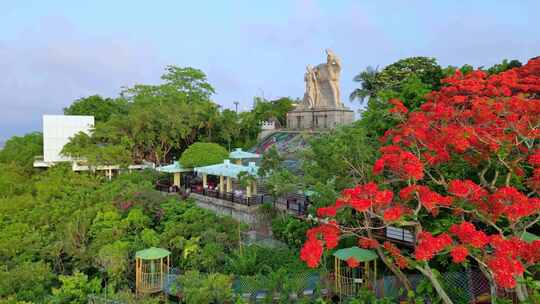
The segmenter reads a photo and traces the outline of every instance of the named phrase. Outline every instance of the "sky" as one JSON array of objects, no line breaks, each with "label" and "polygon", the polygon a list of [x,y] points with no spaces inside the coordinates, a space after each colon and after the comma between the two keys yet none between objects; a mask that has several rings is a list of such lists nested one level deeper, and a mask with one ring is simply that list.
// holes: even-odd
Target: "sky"
[{"label": "sky", "polygon": [[351,80],[355,75],[369,66],[381,68],[404,57],[417,56],[435,57],[442,66],[470,64],[474,66],[490,66],[507,58],[525,61],[540,54],[540,0],[503,1],[494,0],[458,1],[429,1],[277,0],[267,1],[257,0],[171,1],[109,0],[78,1],[68,0],[0,0],[0,143],[12,136],[41,130],[42,114],[59,114],[76,99],[95,94],[110,97],[116,97],[123,88],[139,83],[151,84],[158,83],[166,65],[189,66],[203,70],[216,90],[213,100],[227,108],[234,108],[234,100],[240,103],[239,110],[249,110],[255,95],[270,99],[284,96],[301,97],[304,91],[303,75],[307,64],[315,65],[325,61],[324,48],[331,48],[342,59],[341,91],[344,104],[358,111],[360,104],[349,102],[348,95],[358,85]]}]

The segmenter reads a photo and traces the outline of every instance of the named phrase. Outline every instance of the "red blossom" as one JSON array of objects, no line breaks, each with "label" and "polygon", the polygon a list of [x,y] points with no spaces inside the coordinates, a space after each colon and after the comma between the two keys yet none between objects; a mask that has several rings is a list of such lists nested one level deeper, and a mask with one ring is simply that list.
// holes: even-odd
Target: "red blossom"
[{"label": "red blossom", "polygon": [[389,103],[395,106],[388,111],[391,113],[401,114],[405,114],[409,111],[408,110],[403,104],[401,100],[397,99],[391,99],[390,98]]},{"label": "red blossom", "polygon": [[507,257],[498,256],[488,260],[487,264],[490,269],[494,274],[495,281],[500,287],[507,288],[514,288],[516,285],[516,281],[515,277],[523,274],[524,270],[523,265],[519,261],[511,259]]},{"label": "red blossom", "polygon": [[322,241],[315,239],[309,239],[304,243],[304,244],[300,252],[300,257],[309,267],[313,268],[317,267],[319,263],[322,256],[323,250]]},{"label": "red blossom", "polygon": [[384,221],[389,222],[396,221],[400,219],[403,213],[403,208],[400,206],[396,206],[386,210],[383,215]]},{"label": "red blossom", "polygon": [[416,248],[415,252],[415,256],[417,260],[424,261],[429,261],[434,255],[443,250],[452,244],[452,240],[448,234],[444,233],[434,238],[429,232],[424,232],[420,234],[419,233],[418,238],[419,242]]},{"label": "red blossom", "polygon": [[408,268],[409,264],[406,258],[402,255],[400,250],[393,244],[387,241],[386,240],[383,244],[383,248],[385,248],[390,254],[393,258],[397,266],[401,269]]},{"label": "red blossom", "polygon": [[472,181],[470,180],[452,180],[449,184],[449,192],[458,197],[476,202],[480,200],[487,195],[487,191]]},{"label": "red blossom", "polygon": [[382,156],[377,160],[373,168],[374,174],[381,174],[385,167],[386,168],[397,176],[404,179],[410,179],[421,180],[424,175],[424,168],[422,163],[415,155],[410,152],[406,151],[399,147],[394,145],[382,147],[381,150]]},{"label": "red blossom", "polygon": [[530,155],[528,159],[530,165],[537,167],[540,166],[540,149],[536,149],[533,153],[533,154]]},{"label": "red blossom", "polygon": [[346,261],[349,267],[351,268],[355,268],[359,266],[360,265],[359,261],[354,258],[355,257],[351,257]]},{"label": "red blossom", "polygon": [[337,212],[337,210],[335,206],[330,206],[328,207],[322,207],[317,209],[317,215],[320,217],[335,217]]},{"label": "red blossom", "polygon": [[482,248],[486,246],[489,242],[489,238],[484,232],[476,230],[473,224],[468,222],[464,222],[460,224],[455,224],[450,227],[449,231],[453,234],[457,236],[462,243],[471,245],[476,248]]},{"label": "red blossom", "polygon": [[366,249],[373,249],[379,247],[379,242],[378,244],[377,240],[363,237],[359,239],[359,246]]},{"label": "red blossom", "polygon": [[466,247],[462,246],[456,246],[451,250],[450,254],[454,263],[461,263],[465,260],[469,253],[468,249]]}]

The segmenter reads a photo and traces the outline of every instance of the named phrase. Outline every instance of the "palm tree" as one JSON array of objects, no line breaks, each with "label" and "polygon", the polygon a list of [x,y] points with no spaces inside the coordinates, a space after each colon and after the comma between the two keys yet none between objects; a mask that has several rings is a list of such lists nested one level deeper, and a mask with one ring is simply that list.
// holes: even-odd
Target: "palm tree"
[{"label": "palm tree", "polygon": [[355,89],[349,96],[350,101],[354,101],[355,99],[359,99],[362,104],[365,99],[374,96],[378,92],[378,88],[376,84],[376,78],[379,72],[378,67],[374,68],[369,65],[365,70],[361,72],[353,78],[354,81],[360,83],[360,88]]}]

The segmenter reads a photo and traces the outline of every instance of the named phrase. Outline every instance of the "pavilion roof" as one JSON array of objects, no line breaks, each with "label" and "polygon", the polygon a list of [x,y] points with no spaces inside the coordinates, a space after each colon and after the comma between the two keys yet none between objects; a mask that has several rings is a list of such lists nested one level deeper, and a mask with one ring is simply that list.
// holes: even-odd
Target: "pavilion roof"
[{"label": "pavilion roof", "polygon": [[163,258],[170,255],[172,253],[171,252],[165,249],[161,248],[152,247],[147,249],[146,249],[136,252],[136,257],[145,260],[153,260]]},{"label": "pavilion roof", "polygon": [[223,162],[224,163],[207,166],[194,168],[194,171],[206,174],[220,176],[224,176],[228,177],[237,178],[241,172],[246,172],[253,176],[257,176],[258,170],[258,166],[256,166],[254,162],[250,162],[248,166],[240,165],[231,163],[228,159]]},{"label": "pavilion roof", "polygon": [[174,163],[169,165],[157,167],[156,170],[161,172],[170,173],[176,173],[192,171],[192,170],[188,168],[184,168],[179,162],[180,161],[174,161]]},{"label": "pavilion roof", "polygon": [[359,262],[365,262],[374,260],[378,258],[377,254],[373,251],[357,247],[358,246],[353,246],[353,247],[336,250],[333,255],[339,259],[343,261],[347,261],[351,257],[355,259]]},{"label": "pavilion roof", "polygon": [[245,151],[244,151],[240,148],[236,148],[234,151],[230,152],[229,157],[231,159],[253,159],[260,158],[260,154],[253,153]]}]

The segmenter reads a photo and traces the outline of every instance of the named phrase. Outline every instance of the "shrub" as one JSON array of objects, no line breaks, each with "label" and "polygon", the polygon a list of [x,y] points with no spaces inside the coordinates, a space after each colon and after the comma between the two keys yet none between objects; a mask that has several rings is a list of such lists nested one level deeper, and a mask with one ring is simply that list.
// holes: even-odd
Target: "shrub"
[{"label": "shrub", "polygon": [[213,164],[221,163],[227,158],[229,154],[226,149],[219,145],[214,143],[195,143],[187,148],[182,154],[180,158],[180,162],[183,167],[190,168],[212,165]]}]

